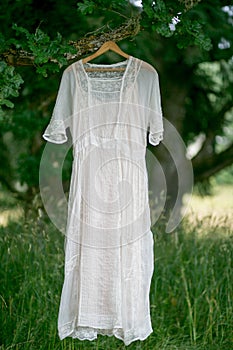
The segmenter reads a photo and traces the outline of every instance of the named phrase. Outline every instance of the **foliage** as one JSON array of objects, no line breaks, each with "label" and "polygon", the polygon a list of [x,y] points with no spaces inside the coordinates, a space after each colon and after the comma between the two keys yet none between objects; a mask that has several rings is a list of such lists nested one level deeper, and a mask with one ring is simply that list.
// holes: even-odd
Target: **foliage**
[{"label": "foliage", "polygon": [[[11,97],[15,97],[19,96],[19,90],[20,86],[23,82],[23,80],[20,74],[16,72],[14,67],[9,67],[5,62],[1,61],[0,60],[0,109],[3,104],[4,105],[8,106],[6,107],[13,108],[14,104],[8,99]],[[0,118],[2,117],[1,110],[1,108],[0,111]]]},{"label": "foliage", "polygon": [[[219,136],[224,134],[225,127],[232,123],[232,118],[227,119],[227,115],[223,120],[221,111],[225,109],[224,107],[229,105],[229,111],[231,108],[232,102],[233,80],[229,79],[231,76],[231,71],[233,67],[233,64],[230,60],[227,64],[223,62],[214,62],[212,63],[208,62],[198,65],[195,72],[195,77],[190,95],[186,102],[187,114],[191,117],[189,123],[185,125],[185,133],[188,138],[189,132],[194,135],[203,132],[206,134],[211,130],[215,129],[215,131]],[[192,113],[195,109],[195,114]],[[217,139],[214,140],[217,144]]]},{"label": "foliage", "polygon": [[94,1],[84,0],[83,3],[78,3],[77,5],[79,10],[83,15],[92,14],[96,7],[96,5]]},{"label": "foliage", "polygon": [[233,165],[231,165],[231,166],[223,170],[218,174],[217,175],[214,180],[218,184],[226,184],[233,185]]},{"label": "foliage", "polygon": [[[152,28],[152,30],[165,37],[170,37],[174,35],[177,42],[177,47],[181,49],[185,48],[191,45],[196,45],[205,50],[210,50],[212,46],[210,39],[204,30],[205,24],[201,19],[202,18],[197,18],[194,20],[190,18],[190,13],[186,11],[185,6],[179,1],[166,1],[161,0],[157,1],[143,1],[143,7],[145,15],[145,25]],[[147,21],[149,17],[150,21]]]},{"label": "foliage", "polygon": [[49,36],[41,30],[42,29],[37,28],[35,34],[31,34],[28,30],[22,27],[16,26],[18,25],[14,23],[13,28],[16,32],[16,36],[20,36],[18,40],[14,39],[14,44],[19,50],[19,48],[31,53],[34,57],[34,64],[36,68],[37,73],[41,74],[45,77],[49,76],[47,71],[54,73],[59,71],[60,67],[67,64],[67,61],[65,57],[65,54],[68,50],[72,52],[72,50],[69,45],[64,45],[62,42],[63,39],[60,33],[57,33],[57,37],[52,41]]},{"label": "foliage", "polygon": [[[160,74],[162,99],[165,115],[177,128],[186,143],[190,143],[201,133],[213,135],[213,156],[223,150],[219,148],[217,136],[225,139],[225,149],[229,146],[231,138],[226,131],[232,121],[232,66],[233,44],[232,17],[229,11],[222,9],[226,2],[218,0],[202,2],[188,10],[183,1],[162,0],[156,1],[144,0],[141,7],[134,6],[134,1],[111,1],[106,0],[62,1],[57,2],[51,1],[33,2],[29,0],[19,0],[13,3],[7,0],[0,4],[1,33],[0,38],[0,53],[2,60],[0,64],[0,86],[1,130],[0,134],[1,156],[6,165],[0,169],[0,178],[10,189],[15,190],[15,183],[19,182],[27,188],[28,194],[38,190],[38,173],[40,158],[44,145],[41,135],[51,116],[62,72],[68,63],[67,54],[77,52],[68,42],[81,40],[85,45],[85,38],[92,37],[94,41],[97,34],[110,33],[128,19],[135,16],[140,17],[140,30],[137,36],[121,43],[123,49],[155,66]],[[9,51],[27,54],[33,57],[33,66],[19,67],[7,66],[3,54]],[[12,178],[7,175],[15,172]]]},{"label": "foliage", "polygon": [[[157,350],[166,349],[215,349],[228,350],[232,348],[232,326],[233,322],[232,285],[233,272],[232,263],[232,253],[233,249],[231,232],[226,222],[222,227],[214,224],[213,217],[192,224],[188,222],[173,235],[160,235],[158,226],[154,235],[154,254],[155,258],[154,271],[150,292],[150,310],[154,332],[143,342],[139,341],[130,345],[128,349],[137,349]],[[122,342],[116,338],[100,336],[92,342],[67,339],[60,341],[57,334],[57,320],[63,277],[64,260],[63,241],[64,237],[42,218],[38,221],[18,222],[11,222],[6,228],[0,228],[1,258],[0,283],[1,317],[1,349],[17,348],[26,350],[63,349],[116,349],[122,347]]]},{"label": "foliage", "polygon": [[[211,41],[204,31],[205,24],[200,18],[190,19],[189,12],[185,11],[184,5],[178,1],[173,2],[169,1],[159,0],[155,2],[147,0],[143,2],[142,18],[141,25],[147,30],[151,30],[165,37],[175,36],[178,47],[182,49],[190,45],[196,45],[205,50],[211,50]],[[0,32],[1,53],[12,47],[18,50],[23,50],[34,57],[34,63],[37,73],[42,74],[45,78],[50,73],[58,72],[61,67],[67,64],[65,54],[74,52],[71,46],[65,43],[63,35],[59,33],[52,40],[49,35],[41,29],[37,27],[34,33],[16,23],[12,23],[12,28],[9,32],[13,37],[9,37]],[[132,16],[132,7],[126,0],[116,1],[99,1],[85,0],[82,2],[78,2],[77,6],[78,10],[82,16],[103,14],[103,10],[108,13],[117,13],[118,15],[111,18],[111,25],[113,26],[119,23],[118,19],[119,15],[123,17],[130,16],[130,14],[126,12],[131,10]],[[18,94],[18,88],[17,79],[19,82],[19,77],[17,73],[11,80],[6,80],[5,83],[13,93],[14,97]],[[5,104],[8,108],[13,106],[8,99],[12,94],[10,94],[1,99],[1,105]],[[175,19],[177,20],[176,29],[171,30],[171,25]],[[22,0],[18,2],[23,6],[25,2]],[[106,18],[108,22],[108,16],[105,15]],[[33,10],[32,4],[30,10]],[[4,3],[3,7],[7,7]],[[8,89],[5,86],[4,90]]]}]

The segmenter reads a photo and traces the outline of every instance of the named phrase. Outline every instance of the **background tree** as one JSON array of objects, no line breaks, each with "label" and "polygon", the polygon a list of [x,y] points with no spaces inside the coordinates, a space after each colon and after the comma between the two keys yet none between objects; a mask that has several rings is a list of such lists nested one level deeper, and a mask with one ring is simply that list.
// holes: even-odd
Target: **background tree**
[{"label": "background tree", "polygon": [[[141,6],[136,6],[138,2],[130,1],[97,1],[85,0],[81,2],[73,1],[44,1],[40,2],[21,0],[13,3],[6,1],[0,5],[1,20],[0,49],[0,84],[1,126],[0,137],[2,166],[0,172],[0,180],[5,187],[29,203],[38,192],[38,182],[39,164],[44,145],[41,135],[51,116],[62,71],[70,63],[95,50],[106,40],[120,41],[122,48],[128,52],[151,63],[158,70],[160,78],[164,116],[176,127],[187,145],[197,140],[200,149],[192,159],[196,183],[208,180],[211,176],[232,163],[233,157],[233,147],[231,139],[233,96],[232,58],[233,54],[232,5],[226,1],[152,1],[144,0]],[[176,168],[163,147],[154,148],[149,145],[150,150],[156,154],[165,170],[169,195],[166,208],[172,207],[176,194]],[[24,187],[24,191],[15,185],[19,181]],[[219,140],[225,141],[219,146]]]}]

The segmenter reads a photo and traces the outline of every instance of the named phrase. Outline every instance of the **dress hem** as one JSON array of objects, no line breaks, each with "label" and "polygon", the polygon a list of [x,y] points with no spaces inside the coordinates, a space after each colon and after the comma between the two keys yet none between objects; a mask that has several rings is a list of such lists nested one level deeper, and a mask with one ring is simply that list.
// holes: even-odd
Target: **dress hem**
[{"label": "dress hem", "polygon": [[[92,341],[97,339],[98,334],[105,336],[105,335],[109,337],[114,336],[118,339],[122,341],[123,341],[126,346],[130,345],[133,342],[137,340],[144,341],[152,332],[153,334],[153,330],[151,326],[146,327],[144,331],[145,332],[140,331],[141,334],[133,337],[132,336],[135,332],[134,328],[125,332],[121,327],[115,327],[111,329],[103,328],[92,327],[82,326],[81,325],[74,327],[76,328],[69,329],[70,325],[72,327],[73,322],[69,322],[69,323],[61,328],[67,328],[63,331],[59,330],[59,336],[60,340],[62,340],[67,337],[70,337],[74,339],[78,339],[82,341],[87,340]],[[91,331],[93,332],[92,335],[85,334],[81,334],[88,328],[90,332]],[[126,336],[120,335],[120,333],[122,334],[126,334]]]}]

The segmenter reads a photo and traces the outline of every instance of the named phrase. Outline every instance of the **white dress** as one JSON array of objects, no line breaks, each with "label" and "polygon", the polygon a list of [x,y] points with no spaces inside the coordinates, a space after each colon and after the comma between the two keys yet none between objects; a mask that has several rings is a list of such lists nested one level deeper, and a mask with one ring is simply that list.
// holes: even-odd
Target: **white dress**
[{"label": "white dress", "polygon": [[[151,224],[148,194],[148,182],[145,155],[147,143],[147,132],[149,132],[149,142],[155,146],[163,139],[163,128],[158,75],[155,69],[147,63],[131,56],[126,61],[109,65],[83,64],[81,60],[69,66],[63,74],[52,118],[42,137],[53,143],[62,143],[67,141],[66,127],[70,129],[73,146],[73,160],[69,199],[68,214],[65,244],[65,274],[58,319],[58,328],[60,340],[69,337],[92,340],[97,338],[97,334],[112,335],[123,340],[126,346],[137,339],[144,340],[152,333],[149,299],[150,285],[154,267],[153,250],[153,237],[150,228]],[[103,67],[107,66],[109,70],[87,70],[87,68]],[[126,70],[116,70],[116,68],[124,68]]]}]

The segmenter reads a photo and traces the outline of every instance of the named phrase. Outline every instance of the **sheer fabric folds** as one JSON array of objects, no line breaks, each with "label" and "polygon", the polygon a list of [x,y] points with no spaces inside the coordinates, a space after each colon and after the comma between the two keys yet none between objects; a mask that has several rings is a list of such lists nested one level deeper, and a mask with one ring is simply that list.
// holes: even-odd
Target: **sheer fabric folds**
[{"label": "sheer fabric folds", "polygon": [[125,71],[86,71],[87,66],[93,67],[97,65],[88,63],[84,65],[81,60],[71,65],[64,71],[52,117],[43,137],[48,141],[55,143],[67,142],[67,128],[70,129],[73,146],[73,162],[69,198],[67,225],[65,241],[65,274],[61,297],[58,319],[58,328],[60,340],[69,337],[92,340],[99,334],[118,337],[127,345],[138,339],[145,340],[152,331],[149,300],[150,285],[154,267],[153,246],[148,195],[148,179],[145,158],[148,131],[151,145],[157,145],[163,139],[163,127],[158,75],[155,69],[145,62],[131,56],[126,60],[107,67],[125,67]]}]

